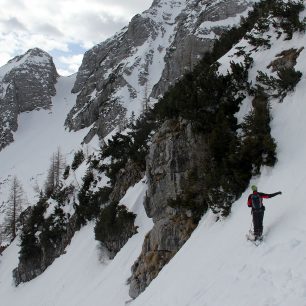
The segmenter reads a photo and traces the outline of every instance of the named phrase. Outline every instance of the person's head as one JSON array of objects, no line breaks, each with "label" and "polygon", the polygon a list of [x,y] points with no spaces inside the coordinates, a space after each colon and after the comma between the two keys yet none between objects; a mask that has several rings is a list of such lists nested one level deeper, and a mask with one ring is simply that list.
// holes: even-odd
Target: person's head
[{"label": "person's head", "polygon": [[253,192],[256,192],[257,190],[257,186],[256,185],[252,185],[251,188]]}]

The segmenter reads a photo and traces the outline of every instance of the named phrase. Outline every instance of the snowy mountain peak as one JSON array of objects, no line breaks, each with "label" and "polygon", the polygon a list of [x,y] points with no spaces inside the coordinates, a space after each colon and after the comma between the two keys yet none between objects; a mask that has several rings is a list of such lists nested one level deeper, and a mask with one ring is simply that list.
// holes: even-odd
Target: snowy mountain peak
[{"label": "snowy mountain peak", "polygon": [[51,56],[39,48],[29,49],[25,54],[16,57],[11,60],[5,65],[0,68],[0,150],[13,141],[13,134],[17,129],[18,125],[17,123],[18,115],[23,112],[26,112],[41,108],[51,108],[51,97],[55,95],[55,85],[58,75]]},{"label": "snowy mountain peak", "polygon": [[49,54],[43,50],[39,48],[31,48],[33,49],[29,49],[25,54],[21,55],[19,55],[10,60],[8,63],[18,62],[23,59],[28,59],[32,57],[50,58],[52,57]]},{"label": "snowy mountain peak", "polygon": [[[13,71],[22,67],[27,68],[26,66],[35,64],[38,65],[44,65],[48,64],[52,62],[52,57],[46,52],[39,48],[32,48],[34,49],[29,49],[25,54],[21,55],[19,55],[8,61],[8,63],[0,68],[0,80],[4,78],[6,74],[8,74]],[[5,82],[5,78],[3,81]]]}]

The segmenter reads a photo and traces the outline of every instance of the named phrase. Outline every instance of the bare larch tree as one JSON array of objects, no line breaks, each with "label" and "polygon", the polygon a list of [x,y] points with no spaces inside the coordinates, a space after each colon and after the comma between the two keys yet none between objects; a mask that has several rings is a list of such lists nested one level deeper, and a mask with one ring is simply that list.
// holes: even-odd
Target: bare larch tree
[{"label": "bare larch tree", "polygon": [[10,237],[11,240],[15,239],[17,232],[18,223],[19,217],[22,211],[23,206],[27,203],[26,197],[21,184],[19,180],[14,175],[11,185],[9,196],[7,203],[7,207],[6,212],[4,228],[4,233],[6,237]]}]

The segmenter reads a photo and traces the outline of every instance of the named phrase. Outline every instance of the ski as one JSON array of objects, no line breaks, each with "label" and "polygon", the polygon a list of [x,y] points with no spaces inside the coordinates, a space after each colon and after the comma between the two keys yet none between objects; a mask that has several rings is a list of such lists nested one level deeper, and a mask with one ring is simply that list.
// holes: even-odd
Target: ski
[{"label": "ski", "polygon": [[131,303],[133,300],[134,302],[134,299],[130,299],[130,300],[125,301],[125,305],[127,305]]},{"label": "ski", "polygon": [[262,235],[259,239],[255,240],[255,238],[253,234],[254,233],[249,232],[251,233],[246,234],[246,239],[251,242],[255,245],[258,246],[262,243],[263,239],[263,237]]}]

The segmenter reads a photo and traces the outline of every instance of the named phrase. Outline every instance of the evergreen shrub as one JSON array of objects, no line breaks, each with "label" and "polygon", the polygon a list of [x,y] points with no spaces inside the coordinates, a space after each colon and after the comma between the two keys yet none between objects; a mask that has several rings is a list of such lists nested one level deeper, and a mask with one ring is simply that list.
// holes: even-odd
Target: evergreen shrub
[{"label": "evergreen shrub", "polygon": [[108,145],[102,148],[101,159],[111,158],[111,162],[108,164],[104,164],[100,167],[100,171],[104,171],[110,180],[111,186],[114,186],[116,181],[118,172],[125,167],[126,163],[130,159],[138,165],[140,169],[144,171],[146,166],[145,162],[145,158],[148,152],[149,142],[153,133],[159,125],[159,122],[156,120],[155,115],[151,110],[149,110],[137,119],[135,124],[132,126],[130,131],[125,135],[118,133],[109,141]]},{"label": "evergreen shrub", "polygon": [[70,171],[70,167],[68,164],[65,168],[63,175],[63,179],[66,180],[68,178]]},{"label": "evergreen shrub", "polygon": [[122,205],[118,205],[117,203],[112,203],[103,209],[102,209],[96,222],[95,231],[95,239],[102,242],[109,241],[117,241],[118,237],[125,236],[125,233],[130,231],[130,230],[134,225],[134,223],[136,216],[134,213],[127,211],[126,207]]},{"label": "evergreen shrub", "polygon": [[84,160],[85,159],[84,154],[82,150],[79,150],[79,151],[75,153],[73,162],[72,163],[71,168],[75,171],[80,165]]},{"label": "evergreen shrub", "polygon": [[41,232],[44,221],[44,214],[47,208],[47,203],[45,198],[41,198],[38,202],[33,208],[31,214],[28,219],[26,223],[22,228],[21,232],[20,255],[20,259],[26,260],[32,257],[40,256],[42,251],[39,240],[36,234],[40,229]]}]

